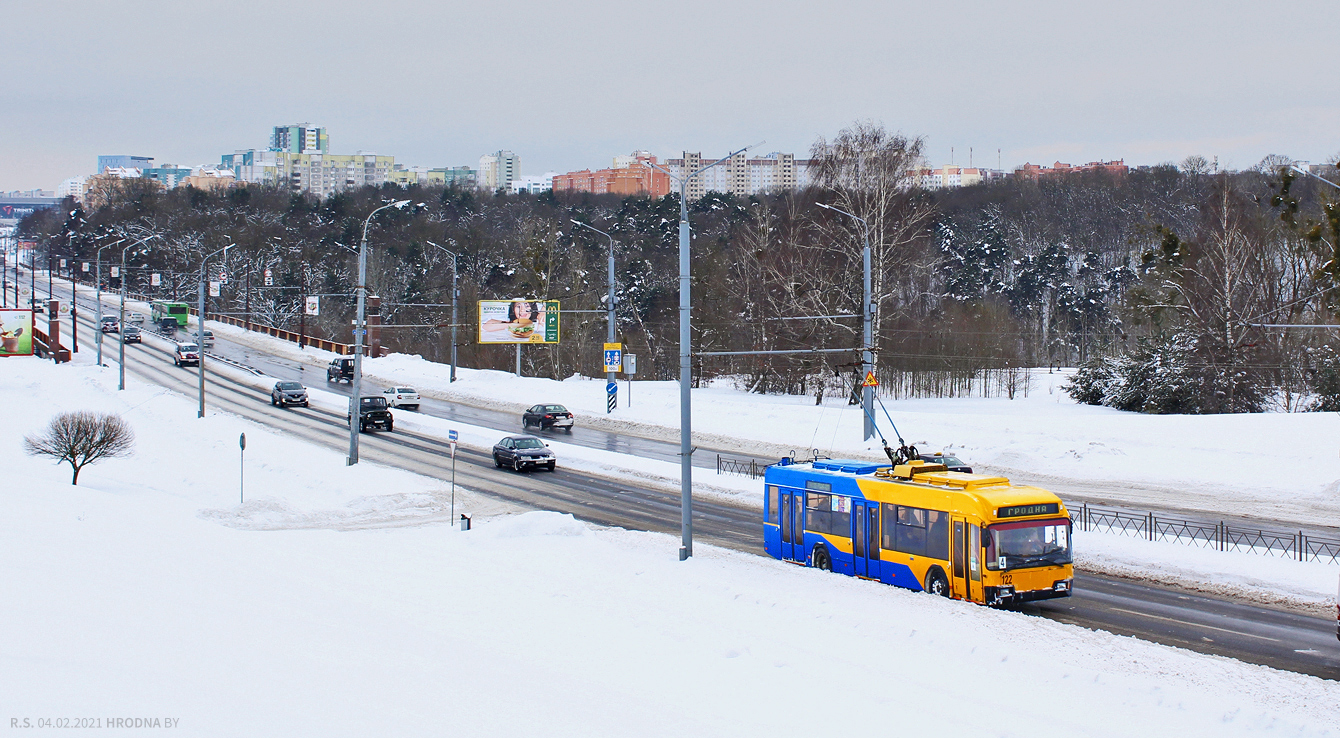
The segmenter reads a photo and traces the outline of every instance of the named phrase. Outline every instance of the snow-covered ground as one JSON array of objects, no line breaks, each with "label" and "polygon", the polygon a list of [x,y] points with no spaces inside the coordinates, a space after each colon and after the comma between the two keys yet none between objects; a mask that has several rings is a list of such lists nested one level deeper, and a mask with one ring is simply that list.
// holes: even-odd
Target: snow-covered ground
[{"label": "snow-covered ground", "polygon": [[[957,732],[1010,736],[1050,731],[1068,735],[1336,735],[1340,719],[1335,683],[940,599],[701,545],[690,562],[676,561],[677,539],[662,535],[593,528],[556,513],[513,511],[461,490],[456,503],[481,521],[467,534],[447,524],[443,482],[367,463],[347,468],[338,453],[302,444],[225,413],[197,420],[191,400],[132,381],[126,392],[115,392],[115,371],[89,367],[86,358],[59,367],[31,358],[0,362],[0,387],[8,404],[0,445],[7,483],[0,498],[1,630],[9,635],[0,646],[0,718],[171,718],[184,735],[744,735],[848,729],[918,735],[938,731],[951,719]],[[20,440],[59,410],[119,411],[138,433],[135,457],[90,466],[72,488],[67,468],[21,454]],[[1246,558],[1154,543],[1080,535],[1076,547],[1136,568],[1158,558],[1189,576],[1206,578],[1205,566],[1244,580],[1260,574]],[[247,503],[238,505],[237,436],[247,432]],[[266,518],[293,523],[279,530],[246,529]]]}]

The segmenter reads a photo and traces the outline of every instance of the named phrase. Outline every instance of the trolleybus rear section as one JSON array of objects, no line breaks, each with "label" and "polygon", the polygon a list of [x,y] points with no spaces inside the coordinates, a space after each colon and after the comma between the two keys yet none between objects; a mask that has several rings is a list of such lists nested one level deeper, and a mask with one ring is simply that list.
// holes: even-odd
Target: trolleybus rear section
[{"label": "trolleybus rear section", "polygon": [[795,463],[785,460],[765,473],[764,548],[773,557],[911,589],[995,606],[1069,596],[1073,582],[1071,524],[1063,502],[1056,495],[1037,487],[1013,485],[1003,477],[946,471],[946,467],[917,460],[893,466],[857,461],[829,460]]}]

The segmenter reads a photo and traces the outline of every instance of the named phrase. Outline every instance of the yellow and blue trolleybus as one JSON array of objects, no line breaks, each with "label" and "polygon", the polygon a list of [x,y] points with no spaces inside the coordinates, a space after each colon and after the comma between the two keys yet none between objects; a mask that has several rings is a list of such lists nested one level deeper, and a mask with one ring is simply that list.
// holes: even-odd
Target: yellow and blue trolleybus
[{"label": "yellow and blue trolleybus", "polygon": [[1073,582],[1071,522],[1064,504],[1055,494],[1033,486],[1013,485],[1004,477],[947,471],[946,466],[915,460],[890,465],[859,461],[820,459],[804,462],[784,459],[765,473],[764,547],[775,558],[920,591],[990,605],[999,605],[1070,596]]}]

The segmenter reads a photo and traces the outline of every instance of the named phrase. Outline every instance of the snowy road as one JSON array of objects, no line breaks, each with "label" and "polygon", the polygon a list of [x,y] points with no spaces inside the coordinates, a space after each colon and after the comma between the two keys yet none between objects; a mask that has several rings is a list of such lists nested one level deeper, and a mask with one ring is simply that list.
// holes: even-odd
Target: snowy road
[{"label": "snowy road", "polygon": [[[1064,622],[1330,679],[1340,678],[1340,654],[1335,647],[1335,621],[1109,578],[1078,574],[1075,597],[1028,607],[1025,612]],[[679,496],[622,479],[616,480],[563,468],[554,473],[517,474],[494,469],[486,452],[462,449],[456,476],[461,486],[522,507],[561,511],[601,525],[674,533],[678,530]],[[299,438],[337,449],[347,448],[348,436],[344,416],[326,409],[273,409],[263,391],[237,384],[231,376],[207,364],[207,401],[210,408],[221,408]],[[439,478],[448,476],[448,461],[441,438],[399,429],[394,434],[365,434],[360,446],[363,459]],[[700,499],[695,502],[695,530],[700,541],[760,554],[756,510]],[[195,392],[195,372],[173,367],[166,341],[154,337],[127,352],[129,374],[190,396]],[[435,521],[396,517],[381,521],[364,519],[350,524],[358,527],[417,525]],[[291,527],[306,527],[306,522],[294,520]]]}]

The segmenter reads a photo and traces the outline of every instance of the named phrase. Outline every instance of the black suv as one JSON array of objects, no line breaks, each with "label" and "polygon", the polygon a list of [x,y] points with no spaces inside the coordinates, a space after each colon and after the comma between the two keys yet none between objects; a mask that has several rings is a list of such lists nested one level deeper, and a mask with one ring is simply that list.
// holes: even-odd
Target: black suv
[{"label": "black suv", "polygon": [[122,330],[122,338],[125,343],[142,343],[142,335],[140,327],[135,325],[125,325]]},{"label": "black suv", "polygon": [[363,396],[360,402],[360,415],[359,422],[360,432],[367,432],[378,427],[384,428],[388,432],[393,432],[393,414],[388,410],[387,400],[382,396]]},{"label": "black suv", "polygon": [[354,359],[350,357],[340,357],[332,360],[327,370],[327,382],[342,381],[352,382],[354,374]]}]

